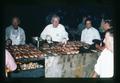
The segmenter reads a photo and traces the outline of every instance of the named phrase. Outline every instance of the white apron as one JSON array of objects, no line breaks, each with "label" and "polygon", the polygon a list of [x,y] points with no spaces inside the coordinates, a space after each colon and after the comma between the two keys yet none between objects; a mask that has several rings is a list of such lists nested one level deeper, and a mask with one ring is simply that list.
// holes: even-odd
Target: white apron
[{"label": "white apron", "polygon": [[[10,34],[10,38],[12,41],[12,45],[19,45],[20,43],[20,30],[18,30],[15,32],[15,30],[12,30]],[[16,33],[17,31],[17,34],[14,33]]]}]

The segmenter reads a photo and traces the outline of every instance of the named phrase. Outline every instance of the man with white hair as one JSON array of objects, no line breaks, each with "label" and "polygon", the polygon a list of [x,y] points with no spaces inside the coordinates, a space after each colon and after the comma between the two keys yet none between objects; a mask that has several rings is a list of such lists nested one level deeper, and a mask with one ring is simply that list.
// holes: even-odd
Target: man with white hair
[{"label": "man with white hair", "polygon": [[[44,40],[50,40],[54,42],[59,42],[66,43],[67,41],[68,39],[69,41],[68,34],[65,29],[65,27],[61,24],[59,23],[60,19],[60,17],[56,15],[53,15],[52,20],[51,18],[51,22],[52,24],[47,25],[44,30],[43,30],[41,34],[41,38]],[[48,43],[50,43],[49,41]]]}]

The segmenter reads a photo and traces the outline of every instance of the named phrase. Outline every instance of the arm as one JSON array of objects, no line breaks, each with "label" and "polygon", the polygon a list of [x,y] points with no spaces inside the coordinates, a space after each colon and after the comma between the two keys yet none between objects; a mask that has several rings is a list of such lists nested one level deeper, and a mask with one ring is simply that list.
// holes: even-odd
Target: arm
[{"label": "arm", "polygon": [[61,28],[61,32],[60,30],[61,34],[60,32],[62,40],[60,41],[65,44],[66,44],[69,39],[67,31],[66,31],[64,26],[62,24],[60,28]]},{"label": "arm", "polygon": [[94,71],[92,76],[93,78],[97,78],[98,76],[96,72]]},{"label": "arm", "polygon": [[69,40],[68,35],[68,34],[65,29],[64,26],[62,32],[64,32],[63,35],[63,39]]},{"label": "arm", "polygon": [[84,39],[84,32],[82,30],[81,36],[81,40],[83,43]]},{"label": "arm", "polygon": [[97,62],[94,67],[94,71],[92,77],[95,78],[99,76],[100,75],[100,71],[101,61],[101,54],[98,58]]},{"label": "arm", "polygon": [[40,36],[43,40],[46,40],[46,36],[47,36],[49,32],[48,31],[46,26],[45,28],[42,32]]},{"label": "arm", "polygon": [[26,38],[24,30],[22,30],[21,37],[21,44],[25,44]]},{"label": "arm", "polygon": [[104,22],[104,19],[102,18],[100,27],[99,28],[100,32],[104,32],[103,26]]},{"label": "arm", "polygon": [[101,40],[99,32],[96,30],[94,33],[94,39],[97,39]]},{"label": "arm", "polygon": [[97,44],[95,46],[98,50],[103,51],[105,47],[103,46],[101,46]]},{"label": "arm", "polygon": [[17,66],[14,59],[13,58],[10,53],[6,50],[5,49],[5,54],[6,62],[5,60],[6,64],[5,62],[6,68],[10,71],[8,72],[16,70]]},{"label": "arm", "polygon": [[8,27],[7,27],[5,31],[5,40],[9,39],[9,35],[10,31]]}]

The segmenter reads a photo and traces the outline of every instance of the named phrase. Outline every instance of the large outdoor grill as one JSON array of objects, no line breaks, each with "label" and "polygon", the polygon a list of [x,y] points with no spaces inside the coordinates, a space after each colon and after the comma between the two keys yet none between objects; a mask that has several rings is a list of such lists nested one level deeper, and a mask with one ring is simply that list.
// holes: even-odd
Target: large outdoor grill
[{"label": "large outdoor grill", "polygon": [[[27,73],[30,72],[31,72],[31,77],[32,75],[32,74],[37,77],[44,76],[44,70],[43,72],[44,68],[44,59],[45,53],[44,53],[38,49],[34,46],[33,45],[29,45],[25,44],[27,45],[13,45],[5,48],[7,48],[7,49],[11,54],[15,60],[17,64],[17,69],[16,71],[18,72],[15,72],[11,73],[11,76],[15,77],[19,76],[17,77],[22,77],[22,73],[24,78],[24,76],[28,77],[30,77],[26,75],[28,74],[25,75],[23,72]],[[38,73],[39,70],[39,73],[42,69],[42,75],[41,75],[35,74]]]},{"label": "large outdoor grill", "polygon": [[52,43],[50,44],[46,43],[45,42],[41,48],[41,50],[42,50],[46,53],[52,54],[55,55],[72,55],[81,53],[86,52],[92,52],[97,50],[95,50],[91,49],[89,44],[84,43],[79,41],[68,41],[67,44],[57,43]]},{"label": "large outdoor grill", "polygon": [[[56,42],[50,43],[51,44],[44,42],[46,41],[42,41],[42,43],[40,47],[38,48],[32,44],[28,45],[29,44],[23,45],[14,45],[7,47],[6,47],[11,54],[14,58],[18,66],[17,71],[19,72],[17,73],[12,73],[12,76],[15,77],[39,77],[43,76],[48,77],[76,77],[74,72],[76,72],[76,68],[80,66],[80,65],[87,64],[85,65],[91,70],[84,70],[80,72],[85,72],[86,74],[85,75],[85,76],[82,73],[80,77],[86,77],[87,76],[89,77],[86,72],[88,71],[89,71],[89,74],[93,69],[93,67],[95,63],[97,58],[96,59],[97,51],[97,50],[96,50],[92,51],[92,49],[90,49],[90,45],[79,41],[69,41],[65,44],[60,43]],[[87,63],[83,63],[87,60],[88,60],[91,59],[91,62]],[[88,64],[92,65],[89,68],[87,65]],[[71,75],[69,75],[70,73],[71,71]],[[68,69],[67,71],[65,70]],[[41,76],[40,74],[41,71]],[[92,57],[93,56],[95,57]],[[93,59],[95,60],[92,60]],[[94,61],[94,64],[93,63]],[[54,70],[56,71],[53,71]],[[22,75],[19,75],[20,74]]]}]

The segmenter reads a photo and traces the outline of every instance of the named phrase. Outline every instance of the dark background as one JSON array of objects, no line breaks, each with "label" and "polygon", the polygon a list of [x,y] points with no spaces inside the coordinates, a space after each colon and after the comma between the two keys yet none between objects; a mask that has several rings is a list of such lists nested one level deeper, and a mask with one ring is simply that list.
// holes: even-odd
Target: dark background
[{"label": "dark background", "polygon": [[46,20],[46,19],[48,15],[51,16],[52,14],[56,14],[60,16],[61,20],[61,22],[63,25],[67,25],[73,30],[77,29],[78,24],[82,21],[82,17],[87,15],[91,15],[93,19],[94,17],[98,20],[94,20],[93,25],[96,29],[97,28],[100,26],[101,16],[103,13],[105,16],[105,18],[109,18],[109,19],[113,18],[113,10],[114,12],[113,6],[113,2],[109,0],[103,1],[105,0],[77,0],[66,0],[68,1],[62,0],[36,0],[34,1],[22,1],[14,2],[16,1],[10,2],[5,2],[3,5],[3,27],[5,28],[11,24],[11,21],[12,17],[17,16],[20,18],[21,22],[20,26],[23,28],[26,34],[26,43],[30,43],[31,41],[31,37],[35,36],[39,36],[40,34],[47,24],[49,24]]},{"label": "dark background", "polygon": [[[0,18],[0,44],[1,42],[0,49],[1,58],[0,63],[1,63],[0,70],[0,80],[3,80],[4,74],[4,55],[4,42],[5,44],[4,37],[5,33],[5,28],[11,24],[11,20],[13,16],[17,16],[20,17],[21,23],[21,25],[20,25],[25,31],[27,38],[27,42],[28,44],[32,36],[39,36],[41,32],[47,24],[45,19],[47,15],[51,14],[52,13],[58,12],[61,17],[62,17],[61,22],[62,23],[65,25],[67,24],[72,28],[76,29],[77,26],[81,20],[83,15],[89,14],[93,16],[95,16],[100,19],[101,17],[99,16],[103,13],[105,13],[106,18],[112,18],[112,19],[116,24],[118,21],[116,23],[116,10],[119,11],[118,7],[116,7],[116,4],[114,0],[2,0],[1,2],[0,9],[1,7]],[[52,83],[55,82],[64,83],[71,82],[69,83],[80,82],[87,82],[91,83],[100,82],[106,82],[111,83],[115,82],[115,79],[103,79],[102,80],[98,79],[97,80],[93,79],[63,79],[65,80],[57,79],[43,79],[41,80],[37,79],[31,80],[29,78],[29,82],[48,82]],[[21,80],[15,80],[17,81],[10,79],[12,80],[7,80],[10,82],[14,82],[12,81],[19,82],[27,82],[23,79]],[[117,74],[115,71],[115,75],[114,78],[118,75],[118,71]],[[115,35],[119,35],[117,33],[117,31]],[[97,27],[95,28],[98,28],[98,25],[96,25]],[[65,14],[63,13],[66,12]],[[117,54],[116,51],[115,53]],[[62,10],[62,14],[61,12]],[[99,21],[98,22],[99,24]],[[116,65],[116,62],[115,63]]]}]

